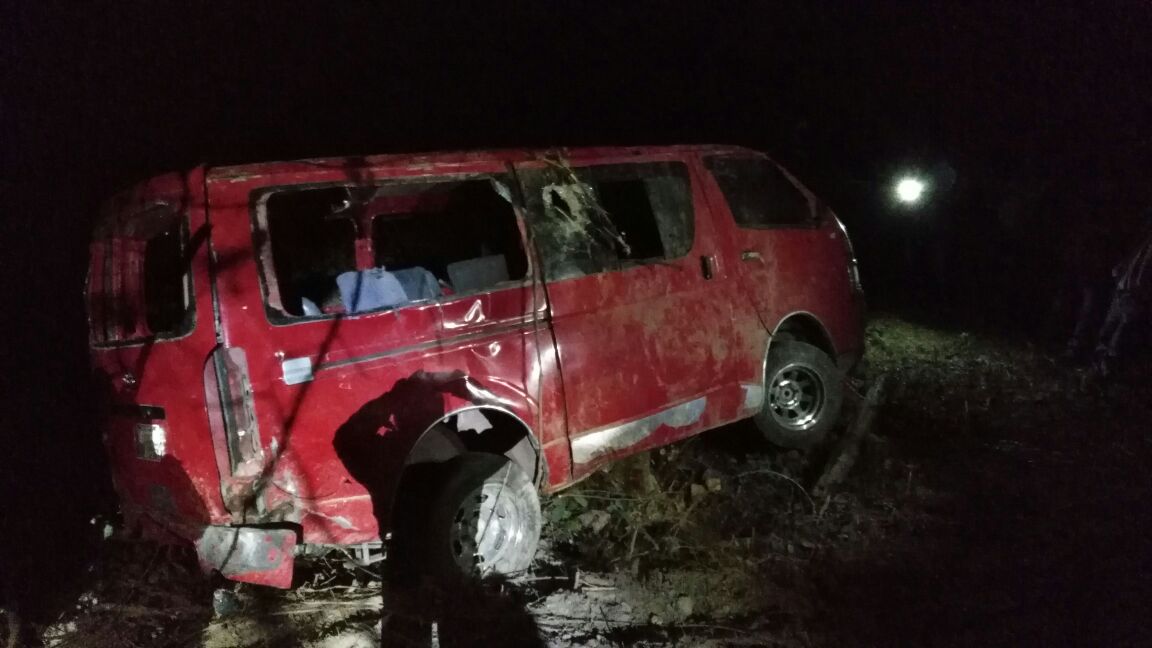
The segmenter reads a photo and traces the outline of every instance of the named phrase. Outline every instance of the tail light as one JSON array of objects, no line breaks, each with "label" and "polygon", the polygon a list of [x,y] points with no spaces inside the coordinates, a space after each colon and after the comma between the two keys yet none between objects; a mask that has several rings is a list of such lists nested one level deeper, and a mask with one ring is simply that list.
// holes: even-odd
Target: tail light
[{"label": "tail light", "polygon": [[157,422],[137,423],[134,428],[136,451],[138,458],[149,461],[161,461],[166,454],[167,446],[167,431],[162,423]]},{"label": "tail light", "polygon": [[220,346],[214,351],[211,364],[214,370],[214,381],[217,391],[217,399],[209,398],[209,402],[217,400],[223,423],[222,431],[227,450],[230,472],[233,477],[256,477],[263,467],[263,454],[254,406],[254,402],[246,355],[242,348]]}]

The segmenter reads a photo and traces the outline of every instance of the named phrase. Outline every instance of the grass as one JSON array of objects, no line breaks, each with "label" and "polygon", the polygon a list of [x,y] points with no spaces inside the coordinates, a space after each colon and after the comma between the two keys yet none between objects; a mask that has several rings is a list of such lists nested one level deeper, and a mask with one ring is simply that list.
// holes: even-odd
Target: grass
[{"label": "grass", "polygon": [[[1152,453],[1152,389],[1139,382],[1103,383],[1030,347],[984,335],[933,329],[881,316],[868,326],[865,376],[889,375],[890,388],[871,441],[846,481],[821,498],[807,491],[823,457],[771,449],[749,424],[739,424],[621,462],[545,502],[547,552],[538,574],[512,587],[498,604],[524,608],[540,631],[557,644],[615,641],[647,645],[750,644],[792,646],[899,645],[1131,644],[1144,642],[1144,602],[1152,599],[1152,560],[1146,538],[1152,534],[1152,483],[1146,475]],[[323,577],[324,586],[271,595],[241,588],[241,614],[233,621],[211,620],[210,588],[173,561],[113,548],[93,567],[89,592],[47,633],[49,645],[261,645],[274,636],[311,646],[335,635],[370,632],[379,590],[347,577]]]}]

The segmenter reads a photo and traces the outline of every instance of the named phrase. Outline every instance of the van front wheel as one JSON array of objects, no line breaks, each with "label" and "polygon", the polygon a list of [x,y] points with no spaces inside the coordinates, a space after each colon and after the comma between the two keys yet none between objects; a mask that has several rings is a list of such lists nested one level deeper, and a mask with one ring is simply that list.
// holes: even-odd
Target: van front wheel
[{"label": "van front wheel", "polygon": [[766,365],[764,403],[753,419],[761,433],[773,444],[790,449],[808,449],[820,443],[838,419],[843,399],[843,379],[831,358],[817,347],[802,341],[777,341],[771,345]]}]

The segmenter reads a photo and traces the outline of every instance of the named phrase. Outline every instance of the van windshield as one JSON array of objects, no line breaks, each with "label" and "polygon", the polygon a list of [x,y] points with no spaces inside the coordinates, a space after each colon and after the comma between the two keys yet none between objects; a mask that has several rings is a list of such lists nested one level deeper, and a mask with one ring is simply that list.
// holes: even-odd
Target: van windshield
[{"label": "van windshield", "polygon": [[87,293],[91,342],[96,345],[136,342],[152,338],[164,339],[182,336],[191,330],[193,323],[191,280],[187,262],[188,232],[187,218],[160,204],[126,217],[109,218],[97,228],[91,248]]}]

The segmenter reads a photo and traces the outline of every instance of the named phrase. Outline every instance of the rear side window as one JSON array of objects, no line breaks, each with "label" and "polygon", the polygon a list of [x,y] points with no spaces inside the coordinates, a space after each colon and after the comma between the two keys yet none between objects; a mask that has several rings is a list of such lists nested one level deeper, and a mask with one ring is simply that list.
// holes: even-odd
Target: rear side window
[{"label": "rear side window", "polygon": [[135,214],[113,218],[98,228],[92,244],[88,283],[88,300],[91,340],[98,345],[133,342],[148,339],[167,339],[182,336],[191,330],[194,323],[187,218],[162,206],[157,206]]},{"label": "rear side window", "polygon": [[713,156],[705,158],[705,164],[717,181],[728,203],[735,221],[739,227],[750,228],[807,227],[816,224],[807,198],[783,172],[772,161],[762,158]]},{"label": "rear side window", "polygon": [[546,279],[553,280],[598,273],[631,265],[657,262],[683,257],[691,249],[694,233],[694,218],[687,168],[681,163],[643,163],[574,168],[553,161],[547,167],[525,171],[526,200],[534,233],[545,267]]},{"label": "rear side window", "polygon": [[254,238],[260,253],[267,304],[274,318],[323,317],[390,309],[513,285],[527,275],[527,262],[518,221],[507,197],[511,196],[507,178],[486,176],[453,181],[404,182],[364,187],[335,186],[277,189],[263,194],[256,201]]},{"label": "rear side window", "polygon": [[182,219],[171,224],[148,239],[144,251],[144,283],[145,319],[150,331],[160,334],[167,334],[179,331],[187,318],[191,304],[187,280],[187,270],[184,251],[187,244],[187,233]]}]

